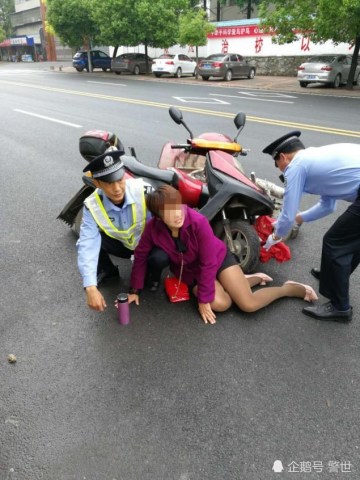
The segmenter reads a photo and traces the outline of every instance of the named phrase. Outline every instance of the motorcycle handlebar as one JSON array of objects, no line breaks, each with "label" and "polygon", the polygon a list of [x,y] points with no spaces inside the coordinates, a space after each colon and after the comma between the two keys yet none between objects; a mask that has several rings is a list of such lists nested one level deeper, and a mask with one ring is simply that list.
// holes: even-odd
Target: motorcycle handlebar
[{"label": "motorcycle handlebar", "polygon": [[188,144],[181,144],[177,145],[171,145],[171,149],[189,149],[192,147]]}]

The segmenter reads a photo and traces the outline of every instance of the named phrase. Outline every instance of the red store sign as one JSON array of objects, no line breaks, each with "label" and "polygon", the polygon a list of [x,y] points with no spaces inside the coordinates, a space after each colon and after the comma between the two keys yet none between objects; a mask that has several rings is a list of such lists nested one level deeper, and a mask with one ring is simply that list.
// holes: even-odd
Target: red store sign
[{"label": "red store sign", "polygon": [[5,39],[4,41],[0,43],[0,47],[7,47],[11,46],[11,44],[10,39]]},{"label": "red store sign", "polygon": [[272,29],[268,32],[264,32],[264,30],[260,28],[256,25],[249,26],[227,27],[216,27],[216,30],[214,32],[207,35],[208,38],[239,37],[248,36],[271,35],[275,34],[275,29]]}]

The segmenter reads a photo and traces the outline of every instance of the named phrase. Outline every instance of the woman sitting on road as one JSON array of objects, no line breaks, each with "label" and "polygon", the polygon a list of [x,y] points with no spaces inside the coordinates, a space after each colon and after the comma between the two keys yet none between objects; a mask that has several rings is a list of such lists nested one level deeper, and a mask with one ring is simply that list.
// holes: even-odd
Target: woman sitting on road
[{"label": "woman sitting on road", "polygon": [[153,218],[147,223],[139,243],[134,253],[135,258],[131,275],[129,301],[139,304],[139,291],[143,288],[150,251],[154,255],[154,247],[165,266],[170,265],[171,272],[179,279],[182,262],[183,264],[181,280],[187,284],[198,299],[198,306],[201,317],[205,323],[213,324],[216,320],[215,312],[226,311],[234,303],[244,312],[254,312],[282,297],[298,297],[310,302],[318,298],[311,286],[289,281],[278,287],[265,288],[252,292],[251,287],[258,285],[265,285],[271,278],[262,273],[245,276],[232,254],[227,249],[226,244],[215,236],[206,217],[183,204],[180,193],[171,186],[165,185],[147,195],[146,202],[148,210],[153,214]]}]

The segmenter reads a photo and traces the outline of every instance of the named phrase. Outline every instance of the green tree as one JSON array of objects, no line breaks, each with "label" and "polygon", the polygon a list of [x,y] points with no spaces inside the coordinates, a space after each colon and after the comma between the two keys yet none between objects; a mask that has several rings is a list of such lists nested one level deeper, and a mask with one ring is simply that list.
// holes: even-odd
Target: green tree
[{"label": "green tree", "polygon": [[92,17],[92,8],[93,0],[47,0],[47,22],[64,44],[74,48],[81,46],[89,47],[92,43],[96,42],[98,35],[98,28]]},{"label": "green tree", "polygon": [[[94,4],[92,12],[92,17],[98,28],[101,41],[104,45],[112,45],[116,46],[121,45],[137,45],[138,32],[137,15],[134,2],[130,0],[107,0],[103,2],[98,2]],[[114,14],[114,12],[119,12],[119,14]]]},{"label": "green tree", "polygon": [[13,33],[13,29],[11,24],[10,15],[12,13],[15,11],[14,0],[0,0],[0,30],[2,30],[4,35],[4,38],[10,38]]},{"label": "green tree", "polygon": [[[167,48],[177,43],[179,31],[179,17],[181,13],[189,9],[189,0],[107,0],[103,2],[94,2],[93,14],[93,18],[98,27],[101,40],[104,44],[115,46],[114,57],[116,54],[117,46],[122,45],[129,46],[144,45],[146,55],[149,46],[160,48]],[[120,12],[115,15],[114,12]]]},{"label": "green tree", "polygon": [[347,84],[347,88],[352,89],[359,52],[360,44],[360,0],[296,0],[262,0],[260,7],[261,27],[267,30],[271,27],[277,31],[272,41],[280,44],[293,42],[298,39],[299,33],[305,34],[315,43],[323,43],[330,40],[336,44],[344,42],[354,44],[354,50],[351,67]]},{"label": "green tree", "polygon": [[2,26],[0,26],[0,44],[6,37],[5,32]]},{"label": "green tree", "polygon": [[[179,38],[178,42],[182,45],[190,45],[196,47],[196,63],[198,63],[198,47],[207,44],[207,35],[215,30],[215,26],[211,24],[207,21],[206,13],[202,10],[191,10],[180,15],[179,26]],[[196,78],[198,78],[198,71],[196,68]]]},{"label": "green tree", "polygon": [[[254,10],[254,6],[256,6],[260,4],[261,0],[235,0],[235,2],[238,6],[241,12],[245,14],[247,19],[248,19],[252,18],[252,14]],[[221,5],[225,5],[226,4],[226,0],[219,0],[219,1]]]}]

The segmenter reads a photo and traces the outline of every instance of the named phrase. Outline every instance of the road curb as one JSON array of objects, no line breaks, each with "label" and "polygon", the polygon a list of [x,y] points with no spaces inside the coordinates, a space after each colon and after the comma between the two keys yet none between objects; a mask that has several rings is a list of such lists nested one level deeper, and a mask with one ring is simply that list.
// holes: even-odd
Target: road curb
[{"label": "road curb", "polygon": [[[221,79],[214,79],[205,83],[201,78],[197,79],[190,77],[175,78],[171,77],[164,77],[156,78],[150,75],[140,75],[138,76],[123,74],[115,76],[118,78],[130,78],[133,80],[167,83],[176,83],[196,85],[201,85],[206,87],[236,88],[269,90],[276,92],[284,92],[300,94],[309,94],[327,96],[341,97],[360,98],[360,87],[356,86],[351,90],[347,90],[344,86],[338,89],[327,87],[320,85],[312,85],[305,88],[300,87],[296,78],[297,77],[268,76],[257,76],[253,79],[240,79],[227,82]],[[103,78],[108,78],[113,72],[93,72],[90,74],[87,72],[76,72],[72,67],[66,66],[62,66],[61,73],[68,73],[79,75],[92,75]],[[60,68],[58,67],[53,70],[59,73]]]}]

